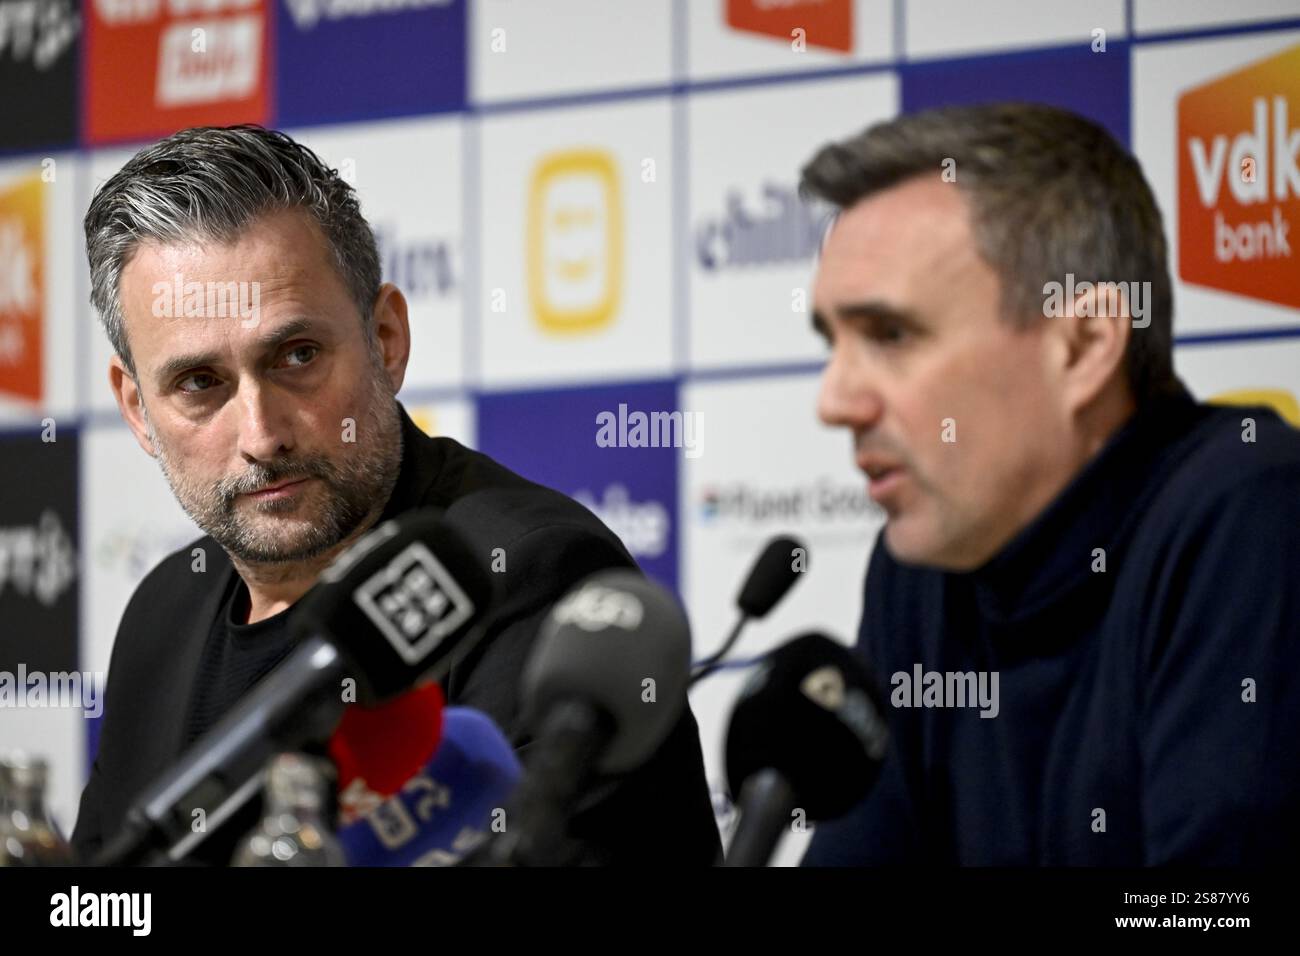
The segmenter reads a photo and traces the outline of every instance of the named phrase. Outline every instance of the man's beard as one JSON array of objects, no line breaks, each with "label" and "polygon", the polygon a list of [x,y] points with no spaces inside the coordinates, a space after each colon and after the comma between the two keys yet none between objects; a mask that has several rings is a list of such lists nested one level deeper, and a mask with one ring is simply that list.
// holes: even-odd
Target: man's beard
[{"label": "man's beard", "polygon": [[[289,457],[251,465],[240,475],[206,485],[189,478],[177,465],[145,416],[149,435],[165,478],[184,511],[233,558],[247,564],[278,564],[306,561],[324,555],[355,532],[370,515],[381,510],[396,483],[401,459],[401,429],[397,404],[384,379],[376,375],[368,413],[356,428],[357,440],[339,465],[320,453]],[[259,502],[249,498],[241,510],[237,497],[271,485],[304,478],[317,478],[324,492],[324,501],[310,511],[282,523],[259,521],[258,517],[307,508],[314,490],[306,490],[305,497]]]}]

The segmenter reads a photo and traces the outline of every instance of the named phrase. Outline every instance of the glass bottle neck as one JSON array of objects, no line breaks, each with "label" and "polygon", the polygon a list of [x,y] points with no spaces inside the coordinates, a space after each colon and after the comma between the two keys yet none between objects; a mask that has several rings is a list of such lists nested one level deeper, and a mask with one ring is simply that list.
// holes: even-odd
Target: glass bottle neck
[{"label": "glass bottle neck", "polygon": [[11,816],[15,813],[22,813],[31,819],[46,820],[46,814],[44,806],[43,791],[37,788],[16,787],[7,791],[0,803],[6,814]]}]

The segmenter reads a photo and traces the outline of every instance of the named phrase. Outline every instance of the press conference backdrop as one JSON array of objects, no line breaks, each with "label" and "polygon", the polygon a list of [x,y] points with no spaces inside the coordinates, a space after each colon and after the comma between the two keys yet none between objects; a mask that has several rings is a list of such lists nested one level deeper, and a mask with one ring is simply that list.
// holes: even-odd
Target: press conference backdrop
[{"label": "press conference backdrop", "polygon": [[[0,0],[0,673],[81,673],[102,681],[121,613],[135,585],[158,560],[198,534],[117,415],[107,382],[108,344],[90,308],[80,221],[94,189],[142,145],[184,126],[252,121],[284,129],[313,148],[355,185],[378,237],[385,275],[409,296],[414,350],[401,398],[427,431],[450,435],[583,502],[612,525],[648,572],[683,595],[693,621],[697,657],[717,647],[731,622],[730,600],[761,541],[782,530],[802,535],[811,552],[805,577],[784,604],[740,642],[747,658],[810,626],[853,638],[869,549],[883,521],[851,464],[848,438],[815,422],[814,403],[822,346],[808,328],[808,292],[822,220],[796,197],[797,171],[818,145],[899,113],[942,104],[1017,98],[1055,103],[1099,120],[1138,155],[1166,218],[1176,282],[1176,366],[1197,396],[1270,400],[1300,424],[1300,264],[1291,249],[1300,210],[1300,0],[642,0]],[[74,707],[0,709],[0,747],[21,746],[52,758],[52,807],[67,830],[96,744],[97,720]],[[727,715],[743,674],[731,670],[692,692],[721,823],[729,822],[721,755]],[[656,447],[636,447],[636,414],[674,413]],[[807,836],[789,836],[779,858],[797,861]]]}]

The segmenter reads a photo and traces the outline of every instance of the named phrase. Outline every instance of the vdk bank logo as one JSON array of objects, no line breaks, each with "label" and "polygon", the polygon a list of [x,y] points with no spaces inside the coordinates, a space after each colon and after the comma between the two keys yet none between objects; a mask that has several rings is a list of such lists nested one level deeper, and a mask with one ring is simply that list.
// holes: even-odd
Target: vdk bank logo
[{"label": "vdk bank logo", "polygon": [[1188,282],[1293,307],[1300,307],[1300,265],[1293,251],[1292,226],[1300,219],[1300,130],[1292,119],[1300,110],[1300,46],[1186,92],[1178,102],[1179,275]]},{"label": "vdk bank logo", "polygon": [[42,397],[43,374],[42,331],[43,321],[43,181],[37,172],[0,193],[0,396],[11,396],[39,403]]},{"label": "vdk bank logo", "polygon": [[788,43],[801,37],[808,45],[850,54],[853,47],[853,0],[726,0],[726,22],[733,29],[782,39]]},{"label": "vdk bank logo", "polygon": [[527,287],[533,315],[543,330],[555,334],[593,331],[611,323],[619,305],[623,275],[623,215],[616,163],[612,155],[603,150],[586,149],[557,152],[542,158],[534,172],[529,191],[527,222]]}]

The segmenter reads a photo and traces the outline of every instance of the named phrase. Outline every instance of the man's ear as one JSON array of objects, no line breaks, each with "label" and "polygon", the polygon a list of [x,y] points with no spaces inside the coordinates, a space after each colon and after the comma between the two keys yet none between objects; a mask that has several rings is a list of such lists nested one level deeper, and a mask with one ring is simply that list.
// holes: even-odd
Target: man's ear
[{"label": "man's ear", "polygon": [[377,339],[383,364],[387,372],[395,394],[401,389],[410,353],[410,334],[407,302],[401,292],[393,283],[383,283],[375,300],[372,311],[374,319],[372,333]]},{"label": "man's ear", "polygon": [[1126,382],[1126,351],[1133,331],[1130,304],[1121,284],[1117,295],[1098,294],[1096,287],[1080,292],[1065,315],[1048,318],[1048,322],[1057,324],[1056,331],[1060,337],[1062,364],[1060,371],[1063,386],[1062,395],[1067,410],[1072,414],[1093,404],[1101,393],[1115,380]]},{"label": "man's ear", "polygon": [[131,430],[143,450],[152,457],[156,457],[156,451],[148,437],[148,428],[144,420],[142,400],[137,381],[117,354],[110,358],[109,377],[110,385],[123,419]]}]

